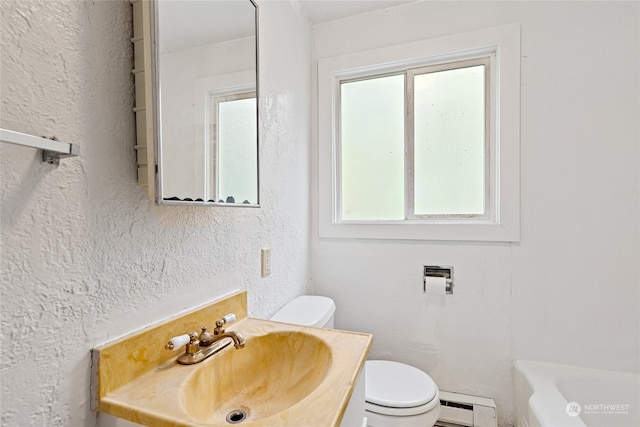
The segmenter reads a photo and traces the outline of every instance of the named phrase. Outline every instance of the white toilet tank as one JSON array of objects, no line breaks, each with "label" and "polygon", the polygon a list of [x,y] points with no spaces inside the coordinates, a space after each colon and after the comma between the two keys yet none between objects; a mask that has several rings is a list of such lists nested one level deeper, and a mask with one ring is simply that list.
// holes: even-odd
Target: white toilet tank
[{"label": "white toilet tank", "polygon": [[334,328],[334,315],[336,307],[334,302],[331,298],[320,296],[303,295],[296,298],[288,303],[277,312],[270,320],[281,322],[313,327],[324,328]]}]

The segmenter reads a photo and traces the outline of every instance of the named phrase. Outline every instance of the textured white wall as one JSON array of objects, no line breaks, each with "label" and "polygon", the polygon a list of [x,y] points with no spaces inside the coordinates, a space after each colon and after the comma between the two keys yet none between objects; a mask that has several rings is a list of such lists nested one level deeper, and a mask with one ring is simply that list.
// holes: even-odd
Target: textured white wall
[{"label": "textured white wall", "polygon": [[[310,31],[307,22],[286,2],[261,4],[260,41],[263,54],[261,58],[261,184],[263,207],[259,209],[157,207],[146,199],[145,191],[136,184],[131,44],[131,7],[128,1],[2,1],[1,127],[37,135],[55,135],[61,140],[80,144],[81,156],[63,161],[58,169],[40,163],[37,150],[1,144],[2,261],[1,316],[2,425],[59,426],[95,426],[97,416],[89,408],[90,348],[200,302],[214,298],[234,289],[248,289],[251,316],[269,316],[297,294],[305,293],[309,280],[309,127]],[[260,247],[272,248],[273,274],[260,279]]]},{"label": "textured white wall", "polygon": [[[428,2],[416,3],[315,26],[312,39],[314,59],[510,23],[521,23],[522,45],[521,175],[522,237],[520,244],[502,244],[343,240],[318,239],[314,222],[312,245],[313,292],[333,297],[337,302],[336,327],[374,333],[373,358],[383,357],[410,363],[429,371],[443,390],[490,396],[497,399],[500,426],[514,423],[511,372],[511,360],[528,358],[612,369],[639,371],[640,341],[639,146],[639,3],[629,2]],[[442,301],[422,294],[421,269],[423,265],[454,265],[456,293]]]}]

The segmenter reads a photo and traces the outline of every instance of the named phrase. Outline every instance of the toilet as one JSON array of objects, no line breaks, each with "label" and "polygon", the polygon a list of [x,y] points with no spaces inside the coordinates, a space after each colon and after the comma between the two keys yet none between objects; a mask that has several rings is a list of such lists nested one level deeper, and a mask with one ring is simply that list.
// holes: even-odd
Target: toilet
[{"label": "toilet", "polygon": [[[368,427],[433,427],[440,414],[439,389],[429,375],[417,368],[403,363],[385,360],[367,360],[365,364],[365,413]],[[304,295],[298,297],[286,305],[273,316],[270,320],[312,327],[334,328],[335,302],[329,297]]]}]

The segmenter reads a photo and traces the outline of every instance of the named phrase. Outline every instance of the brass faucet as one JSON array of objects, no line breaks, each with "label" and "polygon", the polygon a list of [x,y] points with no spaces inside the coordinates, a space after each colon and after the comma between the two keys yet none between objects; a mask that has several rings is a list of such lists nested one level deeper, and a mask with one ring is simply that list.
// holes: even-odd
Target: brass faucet
[{"label": "brass faucet", "polygon": [[185,335],[172,338],[165,346],[165,349],[172,350],[176,347],[185,345],[185,353],[179,356],[177,360],[179,364],[188,365],[195,364],[201,362],[220,351],[232,343],[236,349],[244,348],[245,343],[245,339],[239,332],[231,331],[225,331],[223,327],[226,323],[234,322],[236,317],[232,314],[228,314],[222,318],[217,320],[213,336],[205,330],[208,329],[203,326],[200,336],[195,332]]}]

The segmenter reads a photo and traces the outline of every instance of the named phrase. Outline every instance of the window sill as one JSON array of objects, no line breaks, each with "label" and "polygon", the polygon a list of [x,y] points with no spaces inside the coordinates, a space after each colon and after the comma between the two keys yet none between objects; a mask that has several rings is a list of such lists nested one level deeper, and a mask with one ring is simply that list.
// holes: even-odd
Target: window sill
[{"label": "window sill", "polygon": [[426,224],[406,221],[373,221],[369,222],[348,222],[325,224],[320,224],[319,238],[381,239],[412,240],[451,241],[519,242],[519,227],[515,224],[509,225],[486,221],[440,221]]}]

